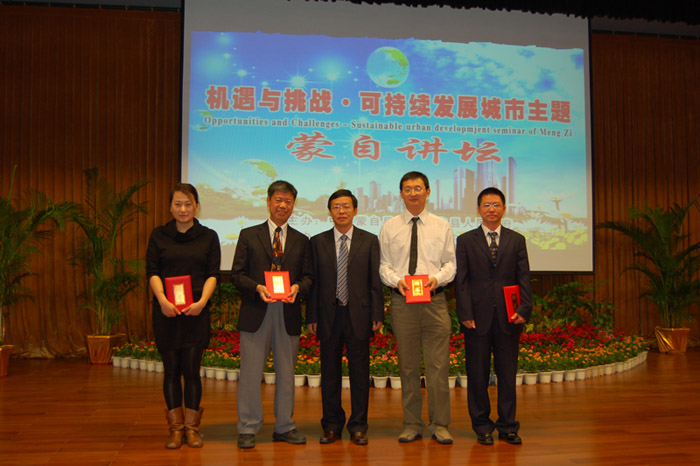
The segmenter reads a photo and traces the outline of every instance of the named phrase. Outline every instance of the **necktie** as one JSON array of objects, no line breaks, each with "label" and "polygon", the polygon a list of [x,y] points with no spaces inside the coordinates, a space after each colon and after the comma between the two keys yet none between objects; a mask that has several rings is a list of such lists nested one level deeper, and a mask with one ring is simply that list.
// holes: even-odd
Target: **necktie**
[{"label": "necktie", "polygon": [[489,232],[488,235],[489,236],[491,241],[490,242],[489,247],[491,254],[492,261],[495,267],[497,256],[498,246],[496,242],[496,239],[498,235],[496,232]]},{"label": "necktie", "polygon": [[411,222],[413,222],[411,234],[410,252],[409,265],[409,275],[414,275],[417,267],[417,258],[418,254],[417,249],[417,242],[418,238],[417,223],[420,217],[413,217]]},{"label": "necktie", "polygon": [[272,270],[280,271],[281,270],[283,254],[282,244],[280,235],[281,231],[281,227],[278,227],[275,229],[273,243],[272,245],[273,249]]},{"label": "necktie", "polygon": [[346,235],[342,235],[339,250],[338,259],[337,282],[337,298],[341,304],[346,305],[348,304],[347,267],[348,265],[348,254],[347,241],[348,237]]}]

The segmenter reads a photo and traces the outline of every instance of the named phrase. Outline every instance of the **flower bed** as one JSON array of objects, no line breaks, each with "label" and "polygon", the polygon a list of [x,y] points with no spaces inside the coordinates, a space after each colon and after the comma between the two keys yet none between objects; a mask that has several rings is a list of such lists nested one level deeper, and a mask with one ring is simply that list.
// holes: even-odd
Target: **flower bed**
[{"label": "flower bed", "polygon": [[564,371],[604,365],[628,360],[646,351],[646,346],[642,338],[637,336],[627,336],[616,330],[606,331],[587,324],[574,325],[570,324],[553,328],[546,333],[523,333],[520,338],[519,371],[523,372]]},{"label": "flower bed", "polygon": [[[628,361],[627,370],[642,361],[647,347],[641,337],[627,336],[616,330],[609,331],[585,324],[567,324],[551,329],[546,333],[522,333],[520,341],[519,372],[536,373],[555,371],[572,371],[588,368],[598,368]],[[240,365],[240,342],[238,333],[222,330],[213,332],[209,348],[203,353],[202,366],[232,370],[238,369]],[[398,376],[398,362],[395,336],[377,333],[370,343],[370,374],[375,377]],[[319,341],[315,336],[307,334],[300,336],[295,374],[320,374]],[[114,350],[114,357],[161,360],[153,342],[145,344],[126,344]],[[453,376],[466,374],[463,339],[461,335],[453,335],[450,339],[450,365],[449,374]],[[609,368],[590,372],[599,375],[612,372]],[[271,359],[268,364],[268,371],[273,370]]]}]

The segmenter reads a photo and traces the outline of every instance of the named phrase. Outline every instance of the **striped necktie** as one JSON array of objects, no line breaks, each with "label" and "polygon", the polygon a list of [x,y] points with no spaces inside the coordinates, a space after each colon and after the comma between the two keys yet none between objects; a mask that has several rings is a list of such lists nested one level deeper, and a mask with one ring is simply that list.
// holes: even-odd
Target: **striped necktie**
[{"label": "striped necktie", "polygon": [[347,305],[348,303],[347,269],[348,265],[348,254],[347,241],[348,237],[346,235],[342,235],[339,250],[338,259],[337,282],[337,298],[342,305]]},{"label": "striped necktie", "polygon": [[491,254],[492,261],[495,267],[497,257],[498,247],[497,242],[496,244],[496,239],[498,235],[496,232],[489,232],[488,235],[489,236],[491,241],[490,242],[489,247]]}]

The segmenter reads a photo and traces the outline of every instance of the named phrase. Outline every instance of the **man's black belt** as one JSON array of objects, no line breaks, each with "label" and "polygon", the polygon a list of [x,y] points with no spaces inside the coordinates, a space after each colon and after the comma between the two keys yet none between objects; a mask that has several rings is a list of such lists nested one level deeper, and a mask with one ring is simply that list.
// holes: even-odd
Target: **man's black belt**
[{"label": "man's black belt", "polygon": [[[434,290],[431,290],[431,295],[435,295],[440,293],[444,291],[444,287],[439,287]],[[392,292],[397,294],[401,295],[401,294],[397,288],[392,288]]]}]

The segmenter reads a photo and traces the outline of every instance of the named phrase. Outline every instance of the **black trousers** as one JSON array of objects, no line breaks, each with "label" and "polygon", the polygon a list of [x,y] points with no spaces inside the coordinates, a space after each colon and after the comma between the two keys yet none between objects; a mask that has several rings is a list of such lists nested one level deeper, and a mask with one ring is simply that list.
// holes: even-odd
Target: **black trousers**
[{"label": "black trousers", "polygon": [[353,330],[348,306],[336,306],[333,327],[330,337],[321,342],[320,348],[322,383],[322,398],[323,416],[321,420],[322,427],[326,431],[333,431],[340,435],[345,425],[346,415],[341,403],[342,381],[342,364],[343,348],[346,348],[350,380],[351,404],[351,414],[347,421],[347,429],[350,433],[359,432],[367,432],[368,427],[367,422],[369,394],[369,339],[358,339]]},{"label": "black trousers", "polygon": [[[519,332],[515,330],[510,336],[503,332],[495,315],[491,323],[490,331],[482,336],[478,336],[474,330],[467,330],[464,334],[467,377],[468,408],[474,431],[479,434],[491,433],[495,429],[503,433],[518,432],[520,423],[515,420],[516,410],[516,389],[515,382],[519,349]],[[488,391],[490,372],[490,363],[492,351],[494,359],[494,369],[497,376],[497,390],[498,398],[497,402],[498,418],[495,424],[490,418],[491,407]]]}]

